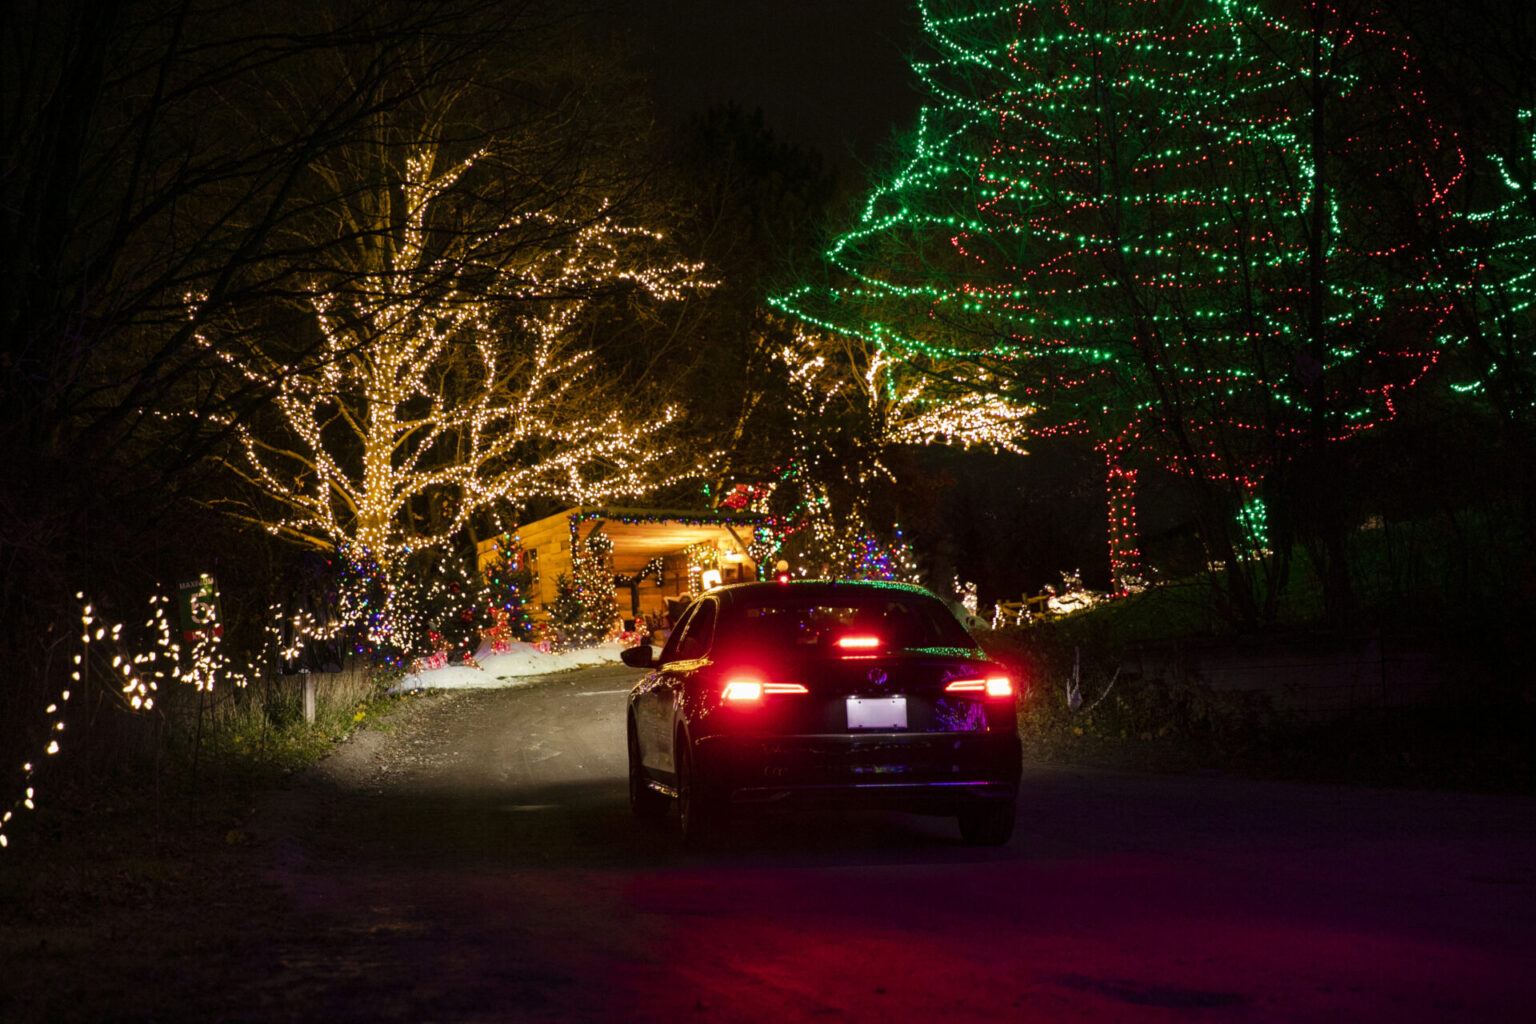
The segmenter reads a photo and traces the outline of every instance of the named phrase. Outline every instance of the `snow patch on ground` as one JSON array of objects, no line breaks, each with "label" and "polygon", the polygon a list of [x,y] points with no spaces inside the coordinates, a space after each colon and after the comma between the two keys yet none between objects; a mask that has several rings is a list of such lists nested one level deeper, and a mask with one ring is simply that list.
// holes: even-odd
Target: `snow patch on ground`
[{"label": "snow patch on ground", "polygon": [[460,689],[504,687],[518,685],[539,676],[585,667],[619,662],[623,644],[612,642],[589,648],[550,653],[525,643],[504,644],[502,652],[494,653],[487,647],[476,654],[477,667],[462,665],[448,665],[408,674],[389,692],[394,693],[425,689]]}]

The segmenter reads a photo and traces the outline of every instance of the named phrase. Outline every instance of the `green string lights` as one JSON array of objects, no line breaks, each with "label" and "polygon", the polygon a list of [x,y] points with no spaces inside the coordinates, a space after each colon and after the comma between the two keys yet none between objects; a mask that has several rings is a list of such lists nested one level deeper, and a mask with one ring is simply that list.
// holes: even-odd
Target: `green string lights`
[{"label": "green string lights", "polygon": [[1445,341],[1461,349],[1453,389],[1459,393],[1494,394],[1497,405],[1511,415],[1529,422],[1536,410],[1536,345],[1532,344],[1536,319],[1536,110],[1520,110],[1515,113],[1519,145],[1510,152],[1490,156],[1494,197],[1483,207],[1460,217],[1457,255],[1477,278],[1464,292],[1472,326],[1464,333],[1448,333]]},{"label": "green string lights", "polygon": [[1268,471],[1308,446],[1345,438],[1392,418],[1396,396],[1419,381],[1440,357],[1441,336],[1469,277],[1443,262],[1436,244],[1452,222],[1449,198],[1466,173],[1458,138],[1430,114],[1412,55],[1391,35],[1322,3],[1302,6],[1294,18],[1239,0],[1058,0],[985,4],[917,0],[935,58],[914,65],[931,97],[911,138],[908,160],[866,202],[860,221],[825,254],[837,284],[805,287],[774,300],[780,308],[823,329],[862,339],[923,373],[1039,411],[1030,421],[1034,437],[1065,433],[1089,435],[1107,456],[1111,568],[1117,578],[1137,573],[1133,465],[1153,465],[1220,485],[1231,508],[1230,545],[1251,549],[1259,503]]}]

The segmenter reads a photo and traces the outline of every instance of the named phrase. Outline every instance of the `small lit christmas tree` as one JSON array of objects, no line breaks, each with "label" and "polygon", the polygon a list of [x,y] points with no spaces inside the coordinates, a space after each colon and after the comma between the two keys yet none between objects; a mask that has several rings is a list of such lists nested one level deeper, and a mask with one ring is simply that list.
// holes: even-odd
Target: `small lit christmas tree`
[{"label": "small lit christmas tree", "polygon": [[[556,642],[559,649],[576,649],[594,646],[605,641],[614,631],[619,619],[619,613],[611,566],[612,540],[602,533],[594,533],[582,544],[572,543],[573,572],[560,574],[557,580],[557,598],[551,609],[551,617],[559,632]],[[584,546],[585,553],[578,554]]]},{"label": "small lit christmas tree", "polygon": [[527,595],[531,592],[532,572],[527,564],[525,553],[514,537],[503,537],[498,547],[498,554],[485,569],[484,576],[487,588],[486,597],[496,624],[486,633],[487,638],[496,641],[529,642],[535,637],[535,626],[527,608]]},{"label": "small lit christmas tree", "polygon": [[552,649],[560,650],[589,646],[581,642],[584,630],[585,607],[581,600],[575,580],[571,574],[563,572],[557,576],[555,601],[550,605],[550,620],[553,628]]},{"label": "small lit christmas tree", "polygon": [[396,666],[402,665],[413,653],[411,635],[413,631],[396,599],[396,592],[384,569],[365,551],[350,547],[337,551],[337,606],[345,640],[352,651],[373,661]]},{"label": "small lit christmas tree", "polygon": [[824,497],[804,502],[781,526],[775,555],[787,561],[793,573],[820,578],[894,581],[922,584],[926,578],[913,550],[898,525],[884,537],[871,528],[856,509],[836,513]]},{"label": "small lit christmas tree", "polygon": [[445,551],[431,550],[416,552],[387,571],[374,561],[355,552],[341,558],[338,579],[338,606],[354,651],[389,664],[402,665],[414,658],[440,654],[458,662],[472,657],[484,633],[495,626],[497,591],[476,569],[474,557]]},{"label": "small lit christmas tree", "polygon": [[410,570],[400,584],[399,602],[406,608],[414,629],[414,654],[444,653],[455,662],[473,657],[483,633],[495,625],[490,588],[476,568],[474,556],[447,552],[429,551],[409,560]]}]

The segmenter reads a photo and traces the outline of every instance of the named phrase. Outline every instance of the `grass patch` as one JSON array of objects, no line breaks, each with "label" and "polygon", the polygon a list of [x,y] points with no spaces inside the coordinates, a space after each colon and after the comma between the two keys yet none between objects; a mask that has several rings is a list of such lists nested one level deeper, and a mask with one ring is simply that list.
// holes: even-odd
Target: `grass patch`
[{"label": "grass patch", "polygon": [[[1288,709],[1266,694],[1213,689],[1185,673],[1150,682],[1119,670],[1126,653],[1136,643],[1194,642],[1237,635],[1221,613],[1220,579],[1175,581],[1050,622],[995,631],[982,644],[1029,683],[1020,724],[1031,752],[1046,759],[1155,771],[1218,770],[1257,776],[1375,785],[1397,785],[1536,794],[1536,686],[1521,665],[1522,648],[1536,599],[1536,562],[1525,534],[1502,508],[1481,513],[1459,512],[1410,523],[1377,523],[1352,535],[1349,548],[1357,599],[1356,633],[1375,636],[1389,649],[1422,651],[1432,658],[1439,689],[1417,705],[1326,714]],[[1271,631],[1294,637],[1326,637],[1319,586],[1306,556],[1297,555]],[[1068,701],[1074,679],[1079,701]]]},{"label": "grass patch", "polygon": [[386,693],[398,674],[383,674],[359,661],[344,672],[316,675],[314,722],[304,720],[304,676],[274,676],[247,687],[230,687],[201,693],[183,684],[163,689],[153,711],[132,713],[108,702],[86,728],[67,733],[66,757],[44,761],[35,780],[35,808],[18,813],[5,829],[11,845],[0,852],[0,870],[20,860],[23,848],[64,849],[78,837],[136,834],[152,848],[170,834],[198,829],[210,821],[217,830],[234,828],[259,790],[281,784],[284,777],[319,760],[358,729],[370,728],[405,698]]}]

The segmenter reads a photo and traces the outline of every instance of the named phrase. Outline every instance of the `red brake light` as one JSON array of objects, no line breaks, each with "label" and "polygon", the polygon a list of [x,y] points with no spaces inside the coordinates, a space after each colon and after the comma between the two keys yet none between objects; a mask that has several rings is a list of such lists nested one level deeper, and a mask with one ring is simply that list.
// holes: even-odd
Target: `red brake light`
[{"label": "red brake light", "polygon": [[880,639],[872,635],[849,635],[839,638],[835,645],[844,650],[870,650],[880,646]]},{"label": "red brake light", "polygon": [[946,692],[973,692],[984,693],[990,697],[1007,697],[1014,693],[1011,681],[1008,676],[992,676],[985,678],[975,678],[954,680],[946,686]]},{"label": "red brake light", "polygon": [[751,701],[761,699],[763,692],[763,684],[755,680],[730,680],[726,685],[722,694],[724,701]]},{"label": "red brake light", "polygon": [[752,678],[740,678],[727,681],[721,697],[727,702],[747,702],[759,700],[766,695],[787,694],[803,694],[808,692],[806,687],[797,683],[765,682]]}]

